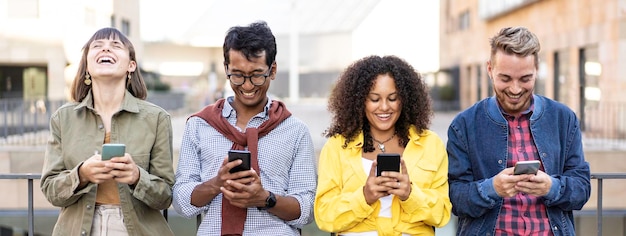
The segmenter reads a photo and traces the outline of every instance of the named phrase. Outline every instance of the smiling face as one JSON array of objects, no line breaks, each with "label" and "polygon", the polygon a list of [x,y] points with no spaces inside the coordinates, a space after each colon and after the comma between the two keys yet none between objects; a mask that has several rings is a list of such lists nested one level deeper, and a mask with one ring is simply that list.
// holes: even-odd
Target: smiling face
[{"label": "smiling face", "polygon": [[235,108],[239,108],[248,109],[252,111],[261,111],[267,101],[267,93],[271,82],[275,77],[276,68],[274,63],[271,69],[266,63],[265,53],[264,51],[260,57],[251,57],[249,61],[241,51],[233,50],[229,51],[230,62],[226,68],[225,66],[226,74],[240,74],[247,77],[256,74],[269,74],[265,81],[263,85],[256,86],[252,84],[249,78],[245,78],[244,83],[240,85],[229,83],[235,95],[234,104]]},{"label": "smiling face", "polygon": [[402,109],[402,107],[394,79],[387,74],[378,75],[365,101],[365,115],[371,127],[371,132],[374,137],[390,137],[395,131],[395,122],[399,119]]},{"label": "smiling face", "polygon": [[127,74],[130,72],[134,72],[136,68],[136,62],[131,60],[129,50],[118,38],[107,38],[95,40],[89,44],[87,58],[87,69],[92,78],[96,78],[96,80],[109,78],[118,79],[125,79]]},{"label": "smiling face", "polygon": [[515,116],[519,115],[530,107],[533,92],[536,79],[537,70],[535,64],[535,59],[533,55],[525,56],[520,56],[513,54],[507,54],[499,50],[493,57],[492,61],[489,61],[487,65],[488,72],[492,81],[497,100],[504,111],[508,114]]}]

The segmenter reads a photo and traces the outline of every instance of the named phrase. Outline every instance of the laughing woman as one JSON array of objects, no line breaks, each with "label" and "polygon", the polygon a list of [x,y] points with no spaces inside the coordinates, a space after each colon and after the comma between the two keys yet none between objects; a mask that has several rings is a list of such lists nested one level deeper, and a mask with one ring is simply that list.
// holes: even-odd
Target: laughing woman
[{"label": "laughing woman", "polygon": [[[160,107],[145,101],[147,90],[137,64],[134,47],[127,37],[114,28],[103,28],[96,32],[84,46],[79,68],[71,89],[72,101],[58,109],[50,118],[50,132],[41,179],[41,189],[49,202],[55,206],[62,208],[52,235],[174,235],[160,211],[169,207],[172,200],[172,187],[174,183],[174,175],[172,163],[172,132],[170,115]],[[99,154],[104,143],[123,143],[126,147],[124,155],[105,160]]]}]

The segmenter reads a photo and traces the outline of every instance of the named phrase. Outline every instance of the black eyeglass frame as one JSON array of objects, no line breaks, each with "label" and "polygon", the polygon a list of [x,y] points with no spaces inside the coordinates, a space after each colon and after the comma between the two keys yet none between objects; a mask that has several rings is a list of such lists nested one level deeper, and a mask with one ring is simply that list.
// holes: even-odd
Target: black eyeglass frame
[{"label": "black eyeglass frame", "polygon": [[[267,72],[264,74],[254,74],[247,76],[242,74],[236,73],[235,74],[231,73],[227,73],[226,75],[228,80],[234,85],[239,86],[245,84],[246,79],[247,79],[255,86],[261,86],[265,84],[267,80],[267,77],[269,77],[274,63],[271,63],[269,67]],[[243,81],[240,83],[235,83],[231,78],[231,76],[239,77],[239,76],[243,78]],[[252,77],[260,78],[261,76],[264,78],[262,83],[254,83],[252,79],[254,78]],[[226,69],[228,72],[228,64],[226,64]]]}]

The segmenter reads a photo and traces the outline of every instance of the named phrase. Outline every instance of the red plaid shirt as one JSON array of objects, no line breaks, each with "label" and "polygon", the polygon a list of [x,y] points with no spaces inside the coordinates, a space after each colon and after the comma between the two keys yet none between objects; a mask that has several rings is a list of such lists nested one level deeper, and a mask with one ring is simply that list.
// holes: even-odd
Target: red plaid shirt
[{"label": "red plaid shirt", "polygon": [[[549,219],[547,216],[546,208],[542,201],[541,197],[537,197],[521,193],[516,196],[504,199],[496,225],[495,235],[521,235],[544,236],[552,236]],[[540,160],[539,156],[530,131],[530,123],[529,119],[532,113],[534,106],[532,106],[519,117],[514,117],[504,113],[504,117],[508,120],[509,132],[508,144],[509,156],[507,163],[507,167],[513,167],[516,162],[526,160]],[[543,164],[541,168],[543,171]]]}]

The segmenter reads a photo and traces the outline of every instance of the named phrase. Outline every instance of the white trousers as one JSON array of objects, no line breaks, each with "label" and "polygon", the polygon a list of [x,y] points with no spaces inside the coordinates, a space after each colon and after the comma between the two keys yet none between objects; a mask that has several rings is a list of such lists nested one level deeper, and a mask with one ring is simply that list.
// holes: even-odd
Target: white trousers
[{"label": "white trousers", "polygon": [[123,214],[120,205],[96,205],[95,213],[91,230],[91,236],[128,236],[128,233],[124,224],[123,219]]}]

